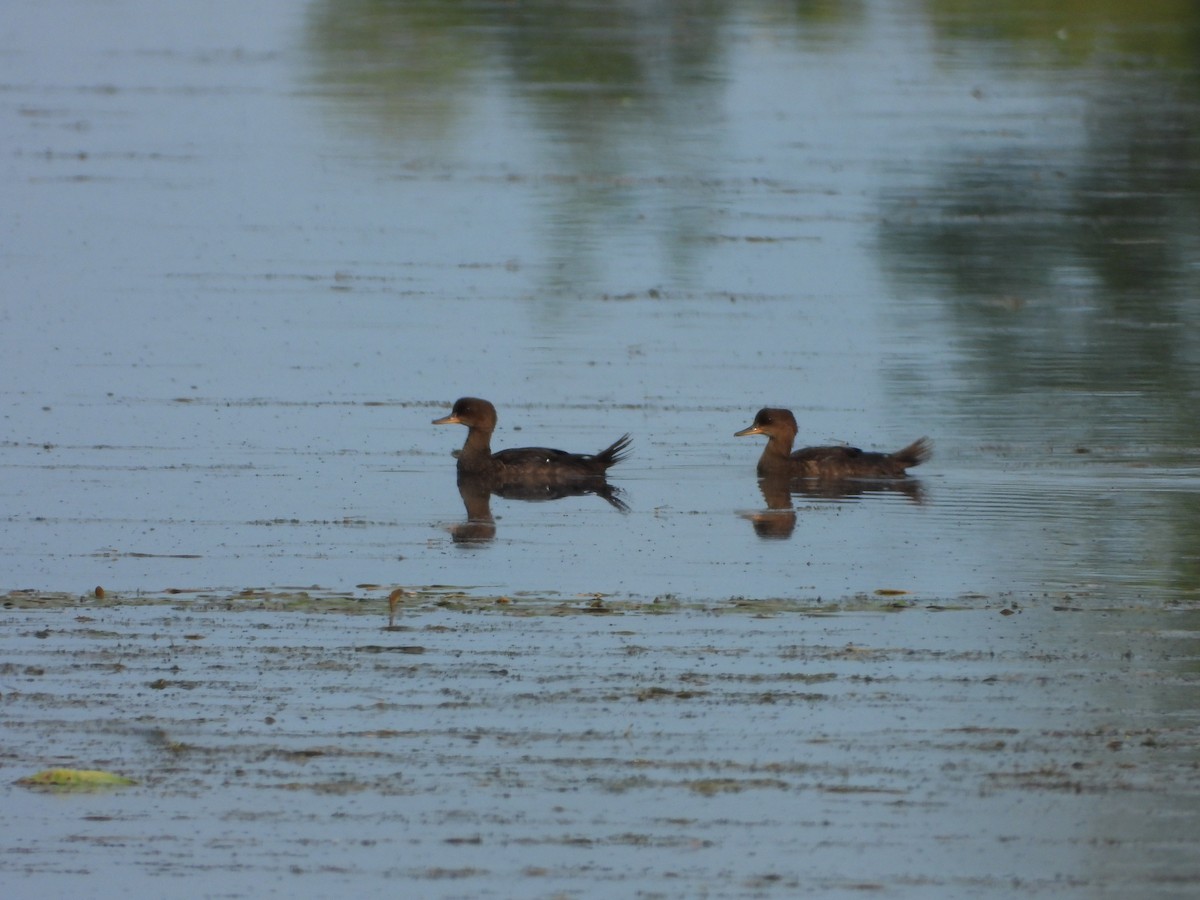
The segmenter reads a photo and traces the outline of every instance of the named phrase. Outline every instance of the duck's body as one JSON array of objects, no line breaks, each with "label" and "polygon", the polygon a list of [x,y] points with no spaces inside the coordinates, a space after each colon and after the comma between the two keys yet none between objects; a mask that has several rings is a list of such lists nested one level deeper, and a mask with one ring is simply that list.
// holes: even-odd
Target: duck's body
[{"label": "duck's body", "polygon": [[523,491],[553,495],[555,489],[575,487],[598,478],[602,479],[609,468],[626,458],[631,439],[628,433],[597,454],[578,454],[550,448],[534,447],[506,449],[493,453],[490,446],[497,419],[495,407],[488,401],[477,398],[465,397],[456,401],[450,415],[434,420],[432,424],[463,424],[469,429],[463,448],[458,454],[457,466],[459,477],[485,481],[494,485],[493,492],[516,494]]},{"label": "duck's body", "polygon": [[895,453],[871,452],[848,446],[809,447],[791,451],[798,429],[794,415],[787,409],[765,408],[758,412],[751,426],[738,432],[735,436],[762,434],[768,436],[768,442],[758,463],[757,470],[760,477],[777,477],[829,479],[879,478],[905,478],[907,469],[919,465],[930,457],[932,447],[928,439],[923,437]]}]

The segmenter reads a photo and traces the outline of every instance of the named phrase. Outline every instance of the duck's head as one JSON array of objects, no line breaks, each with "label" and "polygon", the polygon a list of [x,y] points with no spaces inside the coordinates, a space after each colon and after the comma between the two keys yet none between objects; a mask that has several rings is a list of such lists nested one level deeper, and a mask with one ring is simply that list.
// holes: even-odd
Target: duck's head
[{"label": "duck's head", "polygon": [[432,424],[440,425],[445,424],[461,424],[471,428],[475,428],[490,432],[494,430],[497,422],[497,413],[492,403],[482,399],[471,397],[463,397],[456,401],[449,415],[433,420]]},{"label": "duck's head", "polygon": [[794,416],[790,410],[779,408],[763,408],[756,415],[751,426],[735,433],[735,437],[761,434],[771,437],[778,436],[794,436],[797,432],[797,424]]}]

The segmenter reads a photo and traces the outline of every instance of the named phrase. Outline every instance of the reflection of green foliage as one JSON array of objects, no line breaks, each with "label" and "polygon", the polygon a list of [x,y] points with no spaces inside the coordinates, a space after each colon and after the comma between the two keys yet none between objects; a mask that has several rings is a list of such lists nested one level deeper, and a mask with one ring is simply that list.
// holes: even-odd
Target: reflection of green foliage
[{"label": "reflection of green foliage", "polygon": [[[1089,100],[1085,140],[1079,149],[1048,141],[1008,142],[983,152],[975,145],[945,156],[937,186],[915,197],[896,192],[880,246],[899,283],[937,285],[967,333],[980,342],[976,376],[991,376],[990,389],[1000,393],[1062,385],[1117,392],[1140,388],[1160,389],[1165,403],[1186,387],[1196,370],[1186,362],[1196,352],[1191,299],[1200,288],[1194,248],[1200,244],[1200,154],[1188,86],[1156,75],[1166,65],[1194,70],[1200,14],[1192,1],[1170,0],[1133,4],[1111,0],[1049,4],[1027,0],[930,0],[938,30],[961,46],[985,40],[1013,51],[1022,44],[1055,41],[1057,29],[1096,36],[1089,46],[1140,50],[1143,66],[1137,77],[1081,80],[1082,95]],[[1164,411],[1162,420],[1180,425],[1189,440],[1199,438],[1195,417]],[[1021,327],[994,327],[998,310],[1018,308]]]},{"label": "reflection of green foliage", "polygon": [[926,0],[930,19],[941,38],[954,42],[991,43],[999,53],[1035,56],[1041,64],[1056,60],[1069,65],[1077,65],[1100,55],[1135,59],[1138,63],[1193,72],[1200,43],[1200,18],[1195,0],[1061,0],[1051,3],[1040,0]]},{"label": "reflection of green foliage", "polygon": [[806,50],[817,50],[836,47],[852,37],[855,31],[862,23],[865,15],[864,0],[773,0],[752,5],[754,9],[761,9],[770,22],[797,39]]},{"label": "reflection of green foliage", "polygon": [[471,72],[490,66],[507,74],[519,86],[541,89],[548,86],[563,97],[595,96],[595,91],[613,90],[622,95],[646,93],[664,85],[655,82],[663,67],[676,74],[712,63],[717,45],[714,37],[725,7],[714,0],[697,0],[668,7],[646,7],[640,3],[526,2],[500,3],[379,0],[321,0],[311,8],[308,42],[319,64],[318,81],[341,86],[362,85],[398,96],[418,96],[431,89],[462,88]]},{"label": "reflection of green foliage", "polygon": [[[639,213],[631,150],[642,159],[657,157],[660,171],[678,165],[680,145],[687,141],[693,149],[710,134],[713,109],[723,88],[720,69],[729,8],[719,0],[684,0],[670,4],[646,4],[638,0],[615,0],[605,3],[564,0],[526,0],[519,2],[448,2],[385,0],[316,0],[311,8],[307,35],[321,93],[340,101],[327,107],[332,115],[353,117],[353,126],[419,141],[439,141],[457,112],[473,100],[473,89],[486,81],[520,104],[549,153],[556,183],[554,222],[547,241],[556,257],[571,261],[566,277],[575,281],[599,230],[619,235],[620,225]],[[670,232],[673,247],[695,246],[685,238],[695,226],[689,220]],[[679,208],[695,208],[695,197],[680,198]]]},{"label": "reflection of green foliage", "polygon": [[387,0],[338,0],[338,2],[315,3],[309,25],[310,46],[326,65],[322,73],[343,82],[396,88],[460,81],[459,73],[476,62],[477,48],[463,4],[451,2],[398,3]]},{"label": "reflection of green foliage", "polygon": [[[1151,448],[1154,464],[1194,466],[1200,426],[1193,407],[1200,390],[1200,335],[1195,297],[1200,294],[1200,187],[1194,80],[1181,79],[1174,70],[1194,72],[1198,13],[1191,4],[1148,4],[1151,10],[1173,9],[1175,18],[1144,19],[1146,6],[1066,4],[1065,12],[1093,23],[1096,40],[1087,46],[1107,62],[1143,55],[1137,66],[1094,66],[1049,76],[1087,104],[1079,119],[1030,118],[1027,133],[1008,129],[946,147],[923,187],[891,190],[878,246],[898,290],[938,298],[963,365],[957,368],[964,417],[983,433],[1045,436],[1046,440]],[[1144,501],[1139,514],[1150,515],[1161,531],[1135,552],[1166,553],[1172,588],[1193,592],[1200,584],[1195,550],[1200,534],[1193,493],[1163,490],[1160,500]],[[982,29],[984,5],[962,1],[937,4],[942,22],[948,7],[964,11],[961,22],[940,32],[955,35],[953,55],[974,51],[984,38],[1000,54],[1021,56],[1021,44],[1056,41],[1044,15],[1036,28],[1033,3],[999,2],[993,30]],[[1124,547],[1126,523],[1117,515],[1112,519],[1113,543]],[[1047,77],[1045,64],[1029,67],[1028,78]]]},{"label": "reflection of green foliage", "polygon": [[419,119],[427,133],[453,117],[457,104],[462,101],[472,72],[481,62],[482,49],[476,31],[471,28],[467,4],[452,2],[391,2],[384,0],[332,0],[312,4],[308,26],[308,42],[315,68],[314,79],[324,89],[350,101],[355,109],[371,111],[376,128],[402,125],[408,119]]},{"label": "reflection of green foliage", "polygon": [[631,89],[645,81],[643,60],[639,53],[639,30],[637,17],[629,7],[585,4],[548,3],[521,3],[504,35],[509,64],[520,83],[527,85],[553,85],[565,92],[577,92],[580,87],[616,86]]},{"label": "reflection of green foliage", "polygon": [[[557,0],[494,3],[444,0],[316,0],[309,14],[308,43],[316,66],[315,81],[377,114],[382,110],[394,118],[428,117],[432,106],[448,116],[456,104],[469,99],[471,79],[479,73],[504,75],[518,90],[535,96],[541,108],[550,102],[572,117],[592,119],[606,100],[624,116],[637,111],[657,126],[667,94],[682,85],[708,84],[713,91],[720,82],[717,67],[724,51],[725,25],[737,7],[717,0],[690,0],[664,5],[649,5],[633,0],[604,3]],[[755,17],[765,17],[773,31],[802,39],[808,47],[845,38],[848,26],[862,21],[862,0],[762,0],[746,4]],[[573,132],[582,123],[560,122]]]},{"label": "reflection of green foliage", "polygon": [[[1118,393],[1141,389],[1154,391],[1155,400],[1169,403],[1200,390],[1192,360],[1198,352],[1193,298],[1200,289],[1195,247],[1200,246],[1200,196],[1193,176],[1200,164],[1195,138],[1181,106],[1161,97],[1161,84],[1126,85],[1121,95],[1094,101],[1085,143],[1077,150],[1002,144],[982,156],[977,145],[946,157],[937,186],[918,195],[895,192],[881,237],[881,250],[898,283],[935,288],[976,347],[974,377],[991,381],[977,388],[1000,394],[1065,386]],[[1200,443],[1200,420],[1180,412],[1163,411],[1161,420],[1181,428],[1180,439]],[[1008,328],[996,321],[1005,309],[1011,314]]]}]

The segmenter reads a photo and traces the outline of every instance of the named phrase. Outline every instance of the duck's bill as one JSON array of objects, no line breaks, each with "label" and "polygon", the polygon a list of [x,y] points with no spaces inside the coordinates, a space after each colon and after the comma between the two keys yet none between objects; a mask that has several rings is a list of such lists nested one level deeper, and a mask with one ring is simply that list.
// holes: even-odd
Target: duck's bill
[{"label": "duck's bill", "polygon": [[460,420],[453,414],[448,415],[437,419],[432,420],[432,424],[438,425],[451,424],[460,424]]},{"label": "duck's bill", "polygon": [[763,433],[761,428],[755,425],[746,428],[735,433],[734,436],[743,436],[754,435]]}]

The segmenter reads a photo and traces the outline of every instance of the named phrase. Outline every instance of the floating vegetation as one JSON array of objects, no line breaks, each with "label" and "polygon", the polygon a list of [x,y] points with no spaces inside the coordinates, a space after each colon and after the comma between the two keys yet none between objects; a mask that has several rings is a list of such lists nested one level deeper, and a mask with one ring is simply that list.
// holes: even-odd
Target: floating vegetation
[{"label": "floating vegetation", "polygon": [[132,779],[106,771],[63,768],[46,769],[26,778],[18,779],[16,783],[28,787],[42,788],[65,792],[72,791],[84,792],[117,788],[138,784]]}]

